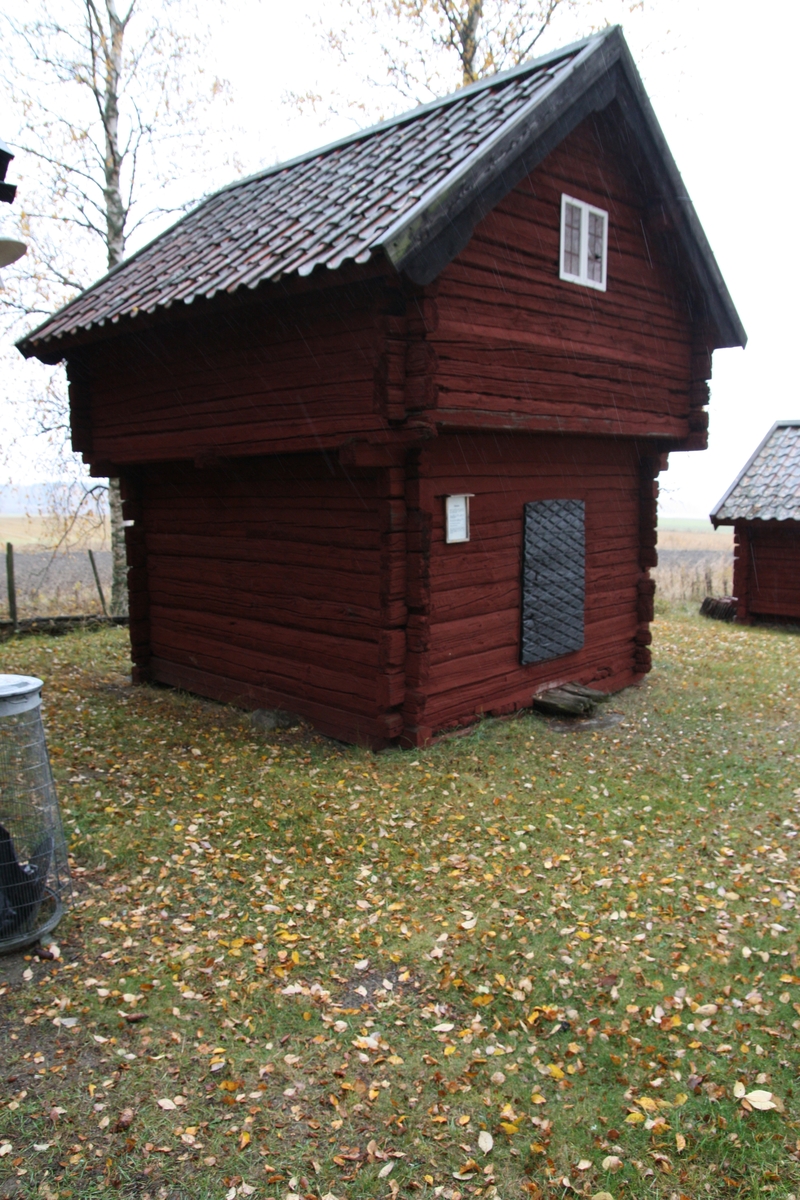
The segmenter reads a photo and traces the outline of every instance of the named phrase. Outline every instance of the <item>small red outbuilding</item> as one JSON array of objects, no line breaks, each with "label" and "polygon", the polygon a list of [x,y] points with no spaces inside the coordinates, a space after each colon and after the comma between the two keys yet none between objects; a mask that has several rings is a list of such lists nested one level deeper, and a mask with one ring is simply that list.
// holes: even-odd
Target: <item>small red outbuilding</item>
[{"label": "small red outbuilding", "polygon": [[155,679],[237,704],[294,709],[339,738],[379,744],[425,742],[435,731],[530,704],[534,692],[569,680],[617,690],[649,670],[658,475],[670,450],[705,448],[712,350],[744,343],[746,337],[619,29],[613,29],[223,189],[55,315],[20,344],[24,354],[68,364],[74,444],[98,474],[121,477],[128,521],[132,653],[136,680]]},{"label": "small red outbuilding", "polygon": [[734,526],[734,565],[733,590],[737,601],[736,620],[747,624],[759,619],[800,621],[800,420],[781,420],[775,423],[710,516],[713,526],[730,525]]}]

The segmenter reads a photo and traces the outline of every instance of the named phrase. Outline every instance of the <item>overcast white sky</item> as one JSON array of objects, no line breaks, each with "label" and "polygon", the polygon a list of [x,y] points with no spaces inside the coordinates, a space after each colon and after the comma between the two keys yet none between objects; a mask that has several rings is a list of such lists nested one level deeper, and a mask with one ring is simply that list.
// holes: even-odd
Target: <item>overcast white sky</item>
[{"label": "overcast white sky", "polygon": [[[794,248],[777,247],[778,230],[793,230],[796,203],[798,98],[795,48],[800,30],[800,6],[790,0],[778,0],[759,9],[738,0],[645,0],[643,11],[630,11],[630,3],[598,0],[563,15],[540,45],[543,51],[580,37],[605,19],[621,22],[665,133],[750,338],[747,349],[715,352],[709,452],[671,456],[669,472],[662,477],[662,514],[701,517],[709,512],[775,418],[800,416],[795,353],[799,290],[793,276]],[[215,38],[216,70],[232,82],[232,100],[225,111],[231,138],[247,171],[323,143],[355,128],[345,116],[323,124],[312,112],[301,118],[283,99],[288,91],[327,94],[357,90],[352,77],[322,52],[312,24],[321,13],[330,21],[333,5],[315,0],[297,0],[291,5],[270,0],[241,0],[226,5]],[[11,460],[12,482],[32,482],[28,453]],[[376,97],[366,94],[365,101],[375,107]]]}]

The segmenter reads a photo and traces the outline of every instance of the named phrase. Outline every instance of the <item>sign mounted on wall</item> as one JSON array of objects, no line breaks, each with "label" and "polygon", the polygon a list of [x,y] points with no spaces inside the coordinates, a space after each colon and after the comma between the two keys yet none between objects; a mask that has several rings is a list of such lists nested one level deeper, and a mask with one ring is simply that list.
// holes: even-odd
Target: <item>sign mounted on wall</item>
[{"label": "sign mounted on wall", "polygon": [[446,535],[446,543],[468,542],[470,538],[469,501],[473,494],[467,494],[449,495],[445,497]]}]

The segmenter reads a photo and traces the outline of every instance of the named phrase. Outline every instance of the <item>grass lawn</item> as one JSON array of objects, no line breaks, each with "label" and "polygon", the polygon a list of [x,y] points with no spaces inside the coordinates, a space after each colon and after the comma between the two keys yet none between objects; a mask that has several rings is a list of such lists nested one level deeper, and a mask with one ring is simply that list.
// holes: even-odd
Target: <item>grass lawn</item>
[{"label": "grass lawn", "polygon": [[169,690],[129,686],[125,630],[20,640],[1,647],[2,669],[44,677],[48,738],[75,864],[76,904],[57,932],[59,958],[14,955],[0,960],[0,1196],[183,1198],[535,1197],[800,1197],[800,962],[797,939],[800,803],[800,637],[780,630],[730,627],[673,607],[655,625],[655,669],[644,685],[613,698],[596,726],[564,728],[532,715],[487,723],[424,751],[371,753],[332,742],[304,728],[260,735],[240,712]]}]

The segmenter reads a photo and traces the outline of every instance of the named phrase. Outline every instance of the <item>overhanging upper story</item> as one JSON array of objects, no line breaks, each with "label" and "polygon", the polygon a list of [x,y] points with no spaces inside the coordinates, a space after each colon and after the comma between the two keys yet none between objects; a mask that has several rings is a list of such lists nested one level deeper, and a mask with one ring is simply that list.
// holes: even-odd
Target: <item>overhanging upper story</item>
[{"label": "overhanging upper story", "polygon": [[376,442],[462,427],[648,437],[671,447],[704,445],[711,350],[745,343],[744,331],[619,29],[613,29],[222,189],[20,341],[22,354],[70,364],[75,445],[95,464],[334,447],[352,439]]}]

